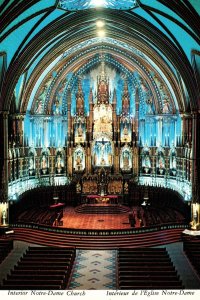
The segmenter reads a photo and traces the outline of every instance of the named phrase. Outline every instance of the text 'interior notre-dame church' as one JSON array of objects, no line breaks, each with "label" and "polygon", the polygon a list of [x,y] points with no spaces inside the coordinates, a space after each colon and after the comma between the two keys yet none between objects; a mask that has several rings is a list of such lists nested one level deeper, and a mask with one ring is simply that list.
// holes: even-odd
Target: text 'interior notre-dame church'
[{"label": "text 'interior notre-dame church'", "polygon": [[200,289],[200,172],[200,0],[78,0],[0,0],[0,9],[0,290],[161,290],[175,290]]}]

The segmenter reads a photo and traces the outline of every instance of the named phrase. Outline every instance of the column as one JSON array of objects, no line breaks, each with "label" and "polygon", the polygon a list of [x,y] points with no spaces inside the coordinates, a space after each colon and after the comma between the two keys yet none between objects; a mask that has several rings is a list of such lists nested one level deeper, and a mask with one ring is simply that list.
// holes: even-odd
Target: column
[{"label": "column", "polygon": [[[4,203],[8,201],[8,112],[6,111],[1,111],[0,114],[0,137],[1,135],[0,144],[0,198],[2,203]],[[6,213],[6,217],[7,219],[7,215]]]},{"label": "column", "polygon": [[67,150],[68,154],[67,152],[67,174],[71,177],[73,173],[73,167],[72,163],[73,164],[72,154],[72,150],[73,149],[69,148]]},{"label": "column", "polygon": [[21,114],[17,115],[19,114],[15,115],[17,124],[17,131],[16,133],[18,138],[17,141],[19,144],[19,146],[23,147],[24,145],[24,119],[25,115],[23,114]]},{"label": "column", "polygon": [[91,173],[92,169],[91,162],[92,157],[91,159],[91,151],[90,147],[87,147],[85,153],[86,154],[85,161],[86,159],[85,163],[86,173]]},{"label": "column", "polygon": [[192,116],[192,170],[191,174],[192,186],[192,203],[191,207],[192,209],[191,216],[192,214],[192,219],[193,229],[195,229],[199,230],[199,221],[200,207],[199,202],[200,204],[200,197],[199,199],[200,194],[199,181],[200,177],[198,172],[200,165],[200,153],[199,155],[200,147],[200,115],[198,112],[194,112]]},{"label": "column", "polygon": [[44,121],[44,143],[45,147],[48,147],[49,146],[48,135],[49,137],[48,132],[48,118],[45,118]]},{"label": "column", "polygon": [[32,148],[33,142],[33,118],[30,117],[30,131],[29,146],[31,146]]},{"label": "column", "polygon": [[[68,128],[68,143],[71,139],[71,93],[70,88],[68,88],[67,95],[67,112]],[[69,147],[69,142],[68,145]]]},{"label": "column", "polygon": [[174,118],[174,146],[177,147],[177,118]]},{"label": "column", "polygon": [[120,165],[120,150],[119,146],[115,146],[117,147],[114,147],[114,153],[113,151],[114,156],[113,159],[114,169],[115,173],[119,173]]},{"label": "column", "polygon": [[181,144],[180,146],[183,146],[185,142],[185,137],[184,139],[185,135],[185,116],[183,115],[181,115],[181,136],[182,134],[181,141],[180,140]]},{"label": "column", "polygon": [[138,151],[139,149],[138,147],[134,147],[133,150],[133,162],[132,166],[133,170],[133,174],[137,174],[135,175],[139,176],[139,155]]},{"label": "column", "polygon": [[158,142],[161,146],[162,144],[162,125],[163,121],[162,117],[159,117],[158,120]]},{"label": "column", "polygon": [[20,114],[19,124],[20,122],[19,126],[20,134],[20,145],[23,146],[24,146],[24,122],[25,114]]}]

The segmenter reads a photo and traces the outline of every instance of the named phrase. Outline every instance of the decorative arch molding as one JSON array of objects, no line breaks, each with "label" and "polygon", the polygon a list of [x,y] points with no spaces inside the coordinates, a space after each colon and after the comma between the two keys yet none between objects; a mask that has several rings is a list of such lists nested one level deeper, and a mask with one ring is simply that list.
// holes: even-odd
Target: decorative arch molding
[{"label": "decorative arch molding", "polygon": [[[74,55],[71,60],[67,60],[64,64],[61,62],[58,64],[62,67],[56,66],[56,69],[60,68],[57,75],[53,79],[50,87],[47,93],[47,101],[50,94],[54,94],[56,90],[56,84],[53,88],[53,83],[55,84],[56,80],[58,81],[57,86],[61,80],[57,80],[61,75],[63,79],[66,72],[71,72],[79,66],[76,65],[80,64],[80,66],[84,64],[85,59],[90,59],[91,55],[96,55],[101,50],[107,51],[109,53],[118,59],[121,60],[121,57],[123,57],[124,63],[124,69],[130,69],[130,71],[136,68],[139,72],[143,74],[144,77],[148,82],[151,78],[152,84],[152,91],[156,90],[156,85],[148,70],[148,68],[156,72],[153,66],[150,66],[149,62],[145,62],[144,58],[141,59],[141,54],[138,50],[138,56],[135,55],[135,51],[134,53],[127,52],[129,50],[123,51],[125,49],[118,48],[108,44],[109,45],[101,45],[94,47],[91,49],[86,49],[80,53]],[[173,73],[165,63],[164,65],[161,58],[157,57],[157,60],[159,68],[168,80],[172,86],[171,91],[174,91],[174,99],[177,100],[180,111],[184,110],[182,105],[183,96],[180,87]],[[29,84],[27,87],[28,92],[24,96],[26,103],[22,105],[24,111],[26,110],[27,102],[30,97],[30,89],[28,88]],[[34,85],[40,76],[36,76],[34,82],[30,86],[34,87]],[[155,99],[160,96],[158,94],[158,89],[157,89],[157,97],[155,93],[154,97]],[[48,105],[48,111],[52,110],[51,109],[51,105]],[[157,111],[159,111],[159,106],[157,106]],[[172,110],[175,111],[175,106],[173,105],[174,109]],[[76,62],[79,58],[78,64]],[[161,74],[158,76],[162,76]]]},{"label": "decorative arch molding", "polygon": [[[76,81],[78,75],[81,75],[96,64],[100,62],[99,54],[99,50],[107,51],[108,54],[105,57],[107,62],[111,64],[115,67],[119,67],[132,82],[135,88],[140,84],[135,80],[133,72],[136,69],[148,83],[152,92],[152,95],[155,101],[156,111],[158,114],[162,113],[162,109],[163,105],[159,90],[156,83],[149,70],[156,74],[156,70],[145,61],[142,61],[139,56],[139,59],[132,54],[122,51],[122,49],[111,47],[110,45],[106,45],[102,47],[98,46],[90,53],[87,48],[84,52],[83,50],[81,57],[79,54],[78,57],[81,58],[77,63],[77,56],[74,56],[71,60],[66,61],[66,63],[61,66],[56,76],[52,80],[50,84],[46,93],[46,98],[44,108],[48,114],[52,111],[52,106],[58,89],[60,84],[64,84],[66,81],[65,90],[63,96],[65,98],[67,97],[67,93],[68,87],[72,90],[74,84],[74,80]],[[172,111],[174,114],[176,111],[176,104],[172,102],[177,100],[180,104],[180,99],[181,97],[179,88],[177,82],[173,79],[172,83],[176,88],[173,95],[169,96],[174,101],[171,101]],[[49,79],[52,75],[53,70],[51,70],[51,74],[48,73],[44,80],[43,80],[41,84],[42,88],[45,86]],[[73,72],[74,68],[78,70],[72,75],[71,79],[67,81],[65,77],[67,73]],[[25,109],[28,103],[28,95],[30,95],[30,90],[23,99],[26,99],[26,103],[22,105]],[[34,108],[35,102],[41,91],[36,92],[36,96],[34,101],[32,105],[32,112],[34,112]],[[163,84],[168,91],[168,94],[171,94],[166,82],[161,84]],[[123,58],[123,64],[125,65],[121,64],[121,58]],[[67,109],[63,107],[64,112]],[[54,69],[58,69],[57,65]],[[140,89],[141,95],[143,91]],[[67,104],[65,99],[65,101],[65,107]],[[171,76],[173,76],[172,71]],[[171,77],[170,79],[170,84],[171,82]],[[86,57],[88,61],[86,61]]]}]

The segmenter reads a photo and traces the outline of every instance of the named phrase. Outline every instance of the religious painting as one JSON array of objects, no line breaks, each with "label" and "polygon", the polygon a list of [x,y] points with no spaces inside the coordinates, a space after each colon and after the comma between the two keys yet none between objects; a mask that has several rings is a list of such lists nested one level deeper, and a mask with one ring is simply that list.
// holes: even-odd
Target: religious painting
[{"label": "religious painting", "polygon": [[132,167],[132,152],[130,148],[131,147],[125,146],[124,146],[121,151],[120,160],[120,167],[122,171],[131,171]]},{"label": "religious painting", "polygon": [[96,106],[94,108],[94,124],[93,133],[94,139],[100,133],[104,133],[112,135],[112,106],[110,105],[100,104],[102,105]]},{"label": "religious painting", "polygon": [[125,142],[123,143],[127,143],[131,142],[131,123],[126,121],[125,122],[121,122],[120,127],[120,139],[122,143]]},{"label": "religious painting", "polygon": [[106,137],[100,137],[95,140],[93,146],[93,164],[94,166],[103,167],[107,166],[108,167],[112,166],[113,162],[113,149],[111,141]]},{"label": "religious painting", "polygon": [[75,135],[75,142],[76,144],[83,143],[85,142],[86,136],[86,129],[85,118],[79,118],[74,125],[75,131],[74,129]]},{"label": "religious painting", "polygon": [[73,159],[73,165],[74,169],[76,172],[80,172],[84,171],[85,167],[85,153],[83,148],[81,147],[77,147],[74,152]]}]

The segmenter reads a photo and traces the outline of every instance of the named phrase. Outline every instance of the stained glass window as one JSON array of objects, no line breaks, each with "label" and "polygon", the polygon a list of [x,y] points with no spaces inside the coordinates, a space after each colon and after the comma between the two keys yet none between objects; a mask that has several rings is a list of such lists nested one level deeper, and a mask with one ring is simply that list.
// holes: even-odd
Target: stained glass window
[{"label": "stained glass window", "polygon": [[59,0],[58,4],[58,8],[60,8],[66,10],[81,10],[98,7],[107,8],[117,9],[122,10],[126,10],[131,9],[137,6],[137,0]]}]

